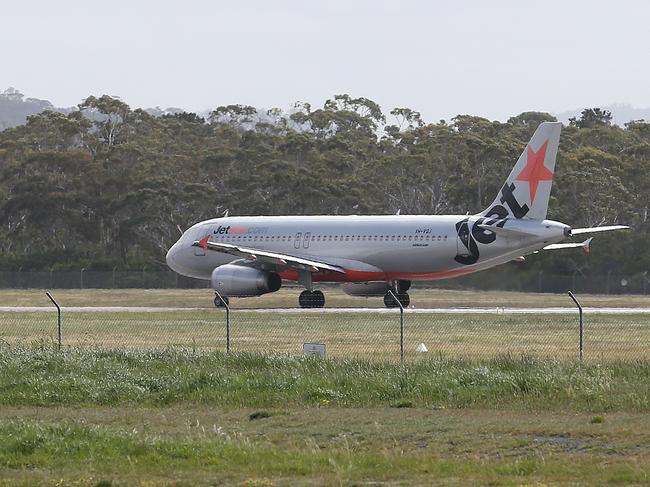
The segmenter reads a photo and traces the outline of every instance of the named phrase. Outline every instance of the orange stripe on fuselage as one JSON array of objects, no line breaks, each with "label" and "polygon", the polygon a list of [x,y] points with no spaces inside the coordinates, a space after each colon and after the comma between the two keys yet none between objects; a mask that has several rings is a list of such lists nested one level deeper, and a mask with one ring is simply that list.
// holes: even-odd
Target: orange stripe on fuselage
[{"label": "orange stripe on fuselage", "polygon": [[[312,273],[312,280],[315,282],[356,282],[379,281],[386,281],[403,279],[406,280],[434,280],[450,278],[471,273],[477,271],[474,269],[458,269],[445,271],[429,272],[377,272],[359,271],[346,269],[345,273],[341,273],[326,271],[316,273]],[[279,273],[282,278],[291,281],[298,281],[298,272],[291,270]]]}]

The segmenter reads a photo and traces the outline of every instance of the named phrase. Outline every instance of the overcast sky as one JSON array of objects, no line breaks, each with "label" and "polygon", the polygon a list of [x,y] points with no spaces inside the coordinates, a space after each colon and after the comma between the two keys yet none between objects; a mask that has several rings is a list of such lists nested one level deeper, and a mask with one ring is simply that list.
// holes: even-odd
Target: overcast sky
[{"label": "overcast sky", "polygon": [[305,0],[220,1],[216,0],[112,0],[105,2],[90,0],[8,0],[0,3],[0,90],[12,86],[33,97],[48,99],[58,106],[74,106],[88,95],[115,94],[134,107],[174,106],[199,111],[230,103],[286,108],[299,99],[318,107],[333,94],[344,93],[372,98],[387,112],[397,106],[419,110],[428,122],[464,113],[504,120],[525,110],[559,111],[582,107],[624,103],[650,108],[650,1],[525,1]]}]

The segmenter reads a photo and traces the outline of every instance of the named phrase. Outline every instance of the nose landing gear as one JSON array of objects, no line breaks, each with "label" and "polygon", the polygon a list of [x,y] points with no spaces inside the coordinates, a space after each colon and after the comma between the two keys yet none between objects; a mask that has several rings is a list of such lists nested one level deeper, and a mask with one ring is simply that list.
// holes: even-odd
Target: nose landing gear
[{"label": "nose landing gear", "polygon": [[325,297],[322,291],[318,290],[311,291],[305,290],[300,294],[299,299],[299,304],[301,308],[320,308],[324,307],[325,301]]}]

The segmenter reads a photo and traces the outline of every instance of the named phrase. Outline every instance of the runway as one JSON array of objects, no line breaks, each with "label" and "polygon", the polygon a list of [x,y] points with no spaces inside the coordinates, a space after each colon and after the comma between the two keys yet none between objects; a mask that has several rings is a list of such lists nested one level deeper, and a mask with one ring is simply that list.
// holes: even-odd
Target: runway
[{"label": "runway", "polygon": [[[559,314],[578,313],[577,307],[569,307],[527,308],[493,307],[419,308],[407,308],[404,313],[413,314]],[[224,308],[204,307],[131,307],[109,306],[99,306],[95,307],[62,307],[62,312],[83,313],[174,313],[203,311],[208,312],[224,312]],[[369,314],[399,313],[399,309],[375,308],[329,308],[313,309],[291,308],[231,308],[231,313],[296,314],[340,314],[344,313]],[[584,314],[650,314],[650,308],[621,308],[605,307],[599,308],[583,308]],[[27,306],[0,306],[0,312],[56,312],[56,308],[52,306],[43,307]]]}]

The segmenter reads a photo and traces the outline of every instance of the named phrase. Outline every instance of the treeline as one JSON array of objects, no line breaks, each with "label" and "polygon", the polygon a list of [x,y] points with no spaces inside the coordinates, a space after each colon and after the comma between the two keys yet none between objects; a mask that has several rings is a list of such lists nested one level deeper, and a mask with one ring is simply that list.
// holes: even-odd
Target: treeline
[{"label": "treeline", "polygon": [[0,130],[24,124],[28,116],[44,111],[44,110],[57,111],[64,113],[69,113],[71,109],[55,108],[50,101],[33,98],[27,98],[19,91],[14,88],[9,88],[0,92]]},{"label": "treeline", "polygon": [[[394,214],[474,213],[488,206],[539,122],[555,118],[540,112],[523,113],[503,123],[461,114],[448,122],[426,123],[416,111],[400,107],[385,114],[373,100],[340,95],[328,100],[321,109],[299,102],[289,114],[277,109],[262,112],[250,106],[234,105],[216,108],[207,119],[185,112],[155,116],[110,97],[89,97],[70,114],[47,111],[29,117],[26,124],[0,132],[1,209],[0,270],[151,268],[163,267],[166,250],[179,237],[179,232],[199,220],[220,215],[297,214]],[[646,243],[650,187],[650,123],[632,121],[623,128],[612,125],[609,112],[589,108],[563,130],[549,217],[576,226],[621,223],[632,224],[635,231],[596,237],[591,255],[568,251],[530,258],[525,265],[534,273],[542,266],[550,272],[605,273],[609,271],[636,273],[649,268],[650,256]]]}]

